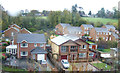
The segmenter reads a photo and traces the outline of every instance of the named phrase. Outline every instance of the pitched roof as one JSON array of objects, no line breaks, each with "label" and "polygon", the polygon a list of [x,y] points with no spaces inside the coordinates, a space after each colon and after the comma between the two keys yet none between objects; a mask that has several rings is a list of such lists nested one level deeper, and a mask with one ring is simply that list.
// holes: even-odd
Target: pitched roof
[{"label": "pitched roof", "polygon": [[21,31],[24,29],[30,33],[31,35],[31,32],[25,28],[22,28]]},{"label": "pitched roof", "polygon": [[31,54],[46,54],[48,52],[46,51],[42,48],[38,47],[35,48],[31,50]]},{"label": "pitched roof", "polygon": [[110,32],[105,28],[100,28],[96,27],[94,28],[96,32]]},{"label": "pitched roof", "polygon": [[62,23],[60,23],[63,28],[70,26],[72,26],[70,24]]},{"label": "pitched roof", "polygon": [[59,36],[52,39],[51,40],[52,42],[58,45],[60,45],[64,43],[65,42],[69,41],[70,40],[74,41],[80,38],[78,37],[77,37],[70,35],[72,36],[68,35],[63,35],[65,36]]},{"label": "pitched roof", "polygon": [[[69,32],[82,32],[81,28],[79,27],[72,27],[74,26],[70,27],[67,28]],[[72,29],[72,30],[71,31],[71,29]]]},{"label": "pitched roof", "polygon": [[81,24],[85,27],[92,28],[94,27],[90,24]]},{"label": "pitched roof", "polygon": [[113,32],[112,31],[112,35],[117,39],[119,38],[119,36]]},{"label": "pitched roof", "polygon": [[20,43],[24,40],[28,42],[29,43],[46,43],[45,36],[44,34],[18,34],[17,37],[17,43]]},{"label": "pitched roof", "polygon": [[11,27],[13,27],[13,25],[17,26],[18,28],[22,28],[16,24],[12,24]]},{"label": "pitched roof", "polygon": [[19,29],[18,29],[14,27],[11,27],[7,29],[3,32],[5,32],[11,29],[12,28],[18,31],[19,33]]},{"label": "pitched roof", "polygon": [[114,29],[116,28],[112,25],[106,25],[104,26],[108,29],[112,28],[110,29]]}]

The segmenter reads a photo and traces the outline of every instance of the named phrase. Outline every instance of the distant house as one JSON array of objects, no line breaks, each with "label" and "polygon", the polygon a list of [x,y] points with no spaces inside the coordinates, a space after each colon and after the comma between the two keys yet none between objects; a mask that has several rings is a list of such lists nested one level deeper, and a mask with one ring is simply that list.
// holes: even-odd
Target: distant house
[{"label": "distant house", "polygon": [[69,27],[65,27],[64,34],[74,35],[77,36],[81,38],[82,36],[82,31],[80,27],[76,27],[73,26]]},{"label": "distant house", "polygon": [[111,40],[112,40],[111,37],[111,32],[109,32],[106,28],[102,28],[94,27],[96,28],[92,28],[90,32],[90,36],[92,39],[92,40],[96,41],[100,40],[100,38],[106,41]]},{"label": "distant house", "polygon": [[89,35],[90,34],[90,30],[93,28],[95,28],[90,24],[82,24],[80,27],[82,31],[82,35],[86,35],[85,34]]},{"label": "distant house", "polygon": [[14,25],[11,25],[8,27],[9,28],[4,31],[4,36],[7,40],[10,39],[8,40],[13,40],[13,39],[15,35],[20,33],[23,34],[31,34],[31,32],[25,28],[20,29],[22,28],[20,27],[16,24],[12,24]]},{"label": "distant house", "polygon": [[69,36],[65,35],[63,36],[59,36],[52,39],[51,38],[51,43],[52,53],[54,58],[58,59],[58,61],[61,61],[62,59],[66,59],[70,62],[74,62],[73,61],[75,62],[86,61],[89,59],[89,56],[92,56],[93,58],[94,54],[94,53],[90,51],[89,50],[89,43],[87,43],[87,42],[83,40],[78,37],[74,36]]},{"label": "distant house", "polygon": [[46,42],[44,34],[18,34],[17,39],[17,58],[25,58],[23,57],[27,58],[31,58],[37,60],[45,60],[46,58],[47,52],[45,51],[46,49]]},{"label": "distant house", "polygon": [[63,35],[64,33],[65,27],[70,27],[72,25],[64,23],[61,23],[55,26],[56,35],[57,34]]},{"label": "distant house", "polygon": [[111,32],[111,40],[114,41],[118,41],[119,40],[119,36],[114,32]]},{"label": "distant house", "polygon": [[106,28],[107,28],[108,31],[115,32],[115,28],[116,29],[113,25],[105,25],[101,27]]}]

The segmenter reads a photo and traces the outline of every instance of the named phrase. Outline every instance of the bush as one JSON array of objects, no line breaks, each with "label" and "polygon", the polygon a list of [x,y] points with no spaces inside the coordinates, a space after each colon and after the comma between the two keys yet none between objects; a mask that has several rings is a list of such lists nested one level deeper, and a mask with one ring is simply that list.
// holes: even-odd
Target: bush
[{"label": "bush", "polygon": [[28,28],[29,31],[33,32],[37,30],[38,29],[32,28]]},{"label": "bush", "polygon": [[2,52],[6,52],[6,49],[2,49]]},{"label": "bush", "polygon": [[8,46],[8,44],[4,43],[3,42],[2,46]]}]

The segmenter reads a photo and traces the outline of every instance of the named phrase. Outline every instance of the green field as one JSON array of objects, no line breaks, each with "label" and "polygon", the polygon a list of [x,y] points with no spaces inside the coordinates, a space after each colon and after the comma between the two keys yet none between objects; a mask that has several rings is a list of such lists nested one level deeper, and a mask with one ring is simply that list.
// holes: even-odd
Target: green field
[{"label": "green field", "polygon": [[107,67],[105,63],[93,63],[92,65],[98,68],[98,69],[109,70],[111,69],[111,66],[107,65]]},{"label": "green field", "polygon": [[99,51],[106,52],[110,52],[112,50],[110,49],[98,49]]},{"label": "green field", "polygon": [[98,24],[98,22],[101,23],[105,24],[109,23],[115,26],[116,28],[118,24],[118,20],[117,19],[113,19],[103,18],[97,18],[85,17],[81,17],[84,19],[90,22],[92,22],[96,24]]}]

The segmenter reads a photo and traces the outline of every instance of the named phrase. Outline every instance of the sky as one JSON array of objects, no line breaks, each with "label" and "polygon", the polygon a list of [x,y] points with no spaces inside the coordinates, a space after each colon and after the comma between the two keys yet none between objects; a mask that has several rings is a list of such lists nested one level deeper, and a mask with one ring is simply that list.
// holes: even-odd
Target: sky
[{"label": "sky", "polygon": [[11,15],[16,15],[14,14],[18,13],[18,11],[27,9],[30,10],[40,10],[38,11],[47,10],[52,10],[56,11],[59,10],[63,11],[65,9],[71,10],[72,6],[76,4],[80,7],[83,7],[84,10],[87,15],[90,10],[91,10],[93,14],[95,14],[99,11],[97,10],[100,10],[103,6],[105,9],[112,10],[113,7],[118,7],[118,3],[120,0],[0,0],[0,4],[6,9],[4,10],[8,10],[8,13],[9,11]]}]

